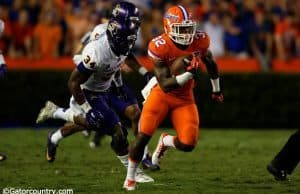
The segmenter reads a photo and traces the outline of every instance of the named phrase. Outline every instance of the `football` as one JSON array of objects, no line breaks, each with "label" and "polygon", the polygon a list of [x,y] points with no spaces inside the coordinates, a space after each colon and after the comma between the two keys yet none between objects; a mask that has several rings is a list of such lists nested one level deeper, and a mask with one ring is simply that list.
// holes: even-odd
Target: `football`
[{"label": "football", "polygon": [[172,64],[171,66],[170,64],[170,71],[172,75],[176,75],[181,74],[185,72],[186,72],[186,67],[188,63],[183,60],[191,60],[192,55],[185,55],[185,56],[177,58]]}]

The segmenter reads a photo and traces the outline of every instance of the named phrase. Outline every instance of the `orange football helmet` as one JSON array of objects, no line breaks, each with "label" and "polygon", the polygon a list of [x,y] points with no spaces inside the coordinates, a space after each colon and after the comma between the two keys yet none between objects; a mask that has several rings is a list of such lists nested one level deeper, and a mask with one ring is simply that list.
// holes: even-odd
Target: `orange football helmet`
[{"label": "orange football helmet", "polygon": [[165,31],[173,41],[179,44],[184,45],[188,45],[192,43],[196,30],[196,22],[194,22],[191,18],[191,13],[184,7],[180,5],[176,5],[178,6],[173,6],[168,9],[164,16],[164,27]]}]

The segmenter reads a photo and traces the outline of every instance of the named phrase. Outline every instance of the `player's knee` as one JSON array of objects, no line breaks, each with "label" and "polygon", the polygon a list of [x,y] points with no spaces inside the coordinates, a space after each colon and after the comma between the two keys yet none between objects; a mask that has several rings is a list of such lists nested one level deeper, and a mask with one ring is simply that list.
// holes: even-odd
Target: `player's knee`
[{"label": "player's knee", "polygon": [[127,138],[127,130],[124,128],[120,126],[117,126],[113,134],[112,133],[112,137],[111,146],[113,150],[114,150],[116,154],[121,155],[127,154],[128,152],[128,146],[129,144]]},{"label": "player's knee", "polygon": [[178,138],[176,138],[174,144],[175,142],[175,145],[176,149],[186,152],[191,152],[195,147],[195,145],[191,145],[185,144],[181,142],[180,142]]},{"label": "player's knee", "polygon": [[133,115],[132,114],[132,119],[130,120],[134,121],[138,121],[140,117],[141,113],[141,111],[138,107],[136,110],[135,108]]},{"label": "player's knee", "polygon": [[138,121],[140,116],[141,112],[140,108],[137,106],[131,105],[133,106],[128,107],[127,111],[126,109],[126,114],[131,121],[133,122]]}]

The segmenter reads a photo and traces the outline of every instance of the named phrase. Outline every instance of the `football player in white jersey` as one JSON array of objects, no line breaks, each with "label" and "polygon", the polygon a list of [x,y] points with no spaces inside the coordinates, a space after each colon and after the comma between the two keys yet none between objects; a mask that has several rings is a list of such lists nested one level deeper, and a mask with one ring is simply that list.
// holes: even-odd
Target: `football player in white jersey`
[{"label": "football player in white jersey", "polygon": [[[76,62],[77,67],[72,71],[68,84],[69,88],[72,94],[72,98],[70,104],[70,108],[66,110],[59,109],[53,117],[65,120],[78,125],[71,124],[64,126],[63,130],[59,130],[49,133],[46,154],[47,160],[52,163],[55,159],[56,149],[60,140],[64,137],[85,129],[101,130],[106,134],[112,137],[111,147],[125,167],[128,163],[128,151],[127,130],[121,124],[119,118],[111,106],[112,104],[109,93],[109,89],[113,81],[118,88],[123,85],[120,72],[121,63],[138,63],[130,52],[135,43],[140,22],[138,15],[138,10],[133,4],[126,2],[120,2],[114,7],[113,16],[108,22],[107,27],[103,26],[103,32],[94,40],[89,42],[83,49],[80,61]],[[140,170],[137,174],[140,178],[140,182],[150,182],[154,180]],[[55,108],[55,106],[48,105],[44,108]],[[52,112],[48,110],[45,112]]]},{"label": "football player in white jersey", "polygon": [[[7,72],[7,67],[3,56],[1,50],[0,51],[0,79],[3,79],[5,75]],[[0,38],[4,30],[4,23],[0,18]],[[4,161],[6,159],[6,155],[4,154],[0,154],[0,161]]]},{"label": "football player in white jersey", "polygon": [[[137,135],[138,131],[138,123],[141,111],[133,91],[123,82],[123,86],[117,87],[113,83],[110,89],[110,97],[112,101],[113,108],[119,116],[124,116],[130,120],[132,124],[132,128],[135,135]],[[86,45],[90,41],[98,39],[100,34],[102,34],[107,28],[107,23],[103,24],[96,25],[93,30],[85,34],[81,40],[81,48],[77,49],[81,51],[77,52],[81,54],[82,46]],[[143,66],[139,65],[137,61],[131,61],[128,65],[135,71],[140,73],[145,79],[147,83],[153,75],[149,72]],[[148,146],[146,146],[144,152],[143,158],[141,163],[143,168],[147,168],[151,170],[156,170],[156,166],[152,164],[151,157],[148,150]],[[99,130],[96,132],[89,145],[92,149],[100,145],[100,140],[106,135]],[[73,59],[76,65],[80,61],[81,55],[75,55]],[[86,130],[82,132],[85,136],[89,136],[90,131]],[[129,58],[134,59],[134,57],[132,56]]]},{"label": "football player in white jersey", "polygon": [[[110,88],[110,96],[112,107],[117,114],[124,117],[124,116],[130,120],[132,124],[132,128],[135,135],[137,135],[138,131],[138,123],[141,110],[140,109],[138,103],[134,94],[132,90],[124,83],[118,87],[114,83]],[[81,61],[82,55],[81,55],[83,47],[91,41],[99,39],[100,35],[104,33],[107,29],[107,23],[99,24],[100,25],[95,26],[93,30],[85,34],[81,40],[81,44],[76,55],[74,55],[73,60],[75,64],[79,64]],[[47,102],[45,107],[41,111],[37,119],[37,123],[40,123],[47,119],[52,118],[56,118],[57,113],[59,114],[62,108],[57,106],[51,102]],[[152,78],[152,74],[148,71],[136,61],[135,57],[131,55],[127,57],[130,62],[126,63],[134,70],[140,73],[144,77],[147,82]],[[148,150],[148,146],[146,146],[141,164],[142,164],[143,168],[147,168],[151,170],[156,170],[156,166],[152,164],[151,157]],[[106,136],[101,130],[97,130],[94,137],[90,143],[90,147],[94,148],[99,144],[101,137]],[[72,131],[76,132],[83,129],[79,126],[77,126],[77,129],[73,128],[68,123],[68,127],[65,127],[68,132],[72,133]],[[90,130],[84,130],[83,133],[86,137],[90,134]],[[73,104],[74,99],[71,98],[70,104]],[[59,120],[62,117],[58,116]],[[53,110],[50,112],[47,110]],[[61,130],[65,130],[63,127]]]}]

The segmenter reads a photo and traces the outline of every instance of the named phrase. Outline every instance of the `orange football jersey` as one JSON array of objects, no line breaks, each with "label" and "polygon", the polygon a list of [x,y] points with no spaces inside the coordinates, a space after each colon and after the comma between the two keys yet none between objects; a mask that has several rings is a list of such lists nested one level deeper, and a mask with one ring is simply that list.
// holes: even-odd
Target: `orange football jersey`
[{"label": "orange football jersey", "polygon": [[[206,52],[209,46],[210,42],[210,38],[205,32],[201,31],[196,31],[193,41],[188,47],[184,50],[179,49],[169,37],[166,33],[153,39],[150,42],[148,46],[148,55],[155,60],[160,60],[165,61],[166,65],[171,66],[174,61],[179,57],[189,54],[193,53],[200,56],[202,53]],[[194,80],[192,79],[185,84],[171,91],[170,94],[175,95],[179,97],[192,97],[192,90],[194,86]],[[153,89],[161,88],[157,86]]]}]

